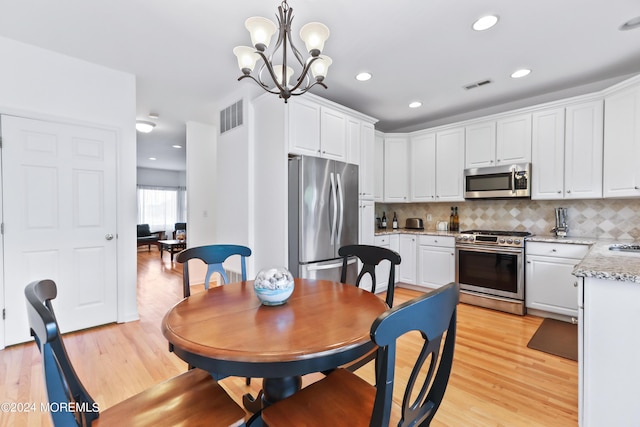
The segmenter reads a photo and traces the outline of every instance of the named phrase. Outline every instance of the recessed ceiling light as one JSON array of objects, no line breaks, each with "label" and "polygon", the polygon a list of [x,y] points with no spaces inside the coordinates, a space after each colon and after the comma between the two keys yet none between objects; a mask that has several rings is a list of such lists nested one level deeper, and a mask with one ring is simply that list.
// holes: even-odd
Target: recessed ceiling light
[{"label": "recessed ceiling light", "polygon": [[619,28],[619,30],[624,31],[635,29],[640,27],[640,16],[638,16],[627,21],[622,25]]},{"label": "recessed ceiling light", "polygon": [[477,31],[483,31],[488,29],[494,26],[498,21],[498,16],[492,15],[488,15],[478,19],[472,26],[473,29]]},{"label": "recessed ceiling light", "polygon": [[147,133],[151,132],[156,125],[155,123],[147,121],[138,120],[137,122],[136,120],[136,130],[143,133]]},{"label": "recessed ceiling light", "polygon": [[372,78],[372,76],[370,73],[366,72],[363,72],[356,75],[356,79],[359,81],[366,81]]},{"label": "recessed ceiling light", "polygon": [[521,78],[526,76],[530,74],[532,70],[528,69],[519,69],[511,74],[511,77],[514,78]]},{"label": "recessed ceiling light", "polygon": [[182,148],[182,146],[180,145],[172,145],[172,147],[178,149]]},{"label": "recessed ceiling light", "polygon": [[154,161],[158,159],[154,157],[149,157],[149,161],[150,160]]},{"label": "recessed ceiling light", "polygon": [[417,108],[421,106],[422,106],[422,102],[416,101],[412,102],[409,105],[410,108]]}]

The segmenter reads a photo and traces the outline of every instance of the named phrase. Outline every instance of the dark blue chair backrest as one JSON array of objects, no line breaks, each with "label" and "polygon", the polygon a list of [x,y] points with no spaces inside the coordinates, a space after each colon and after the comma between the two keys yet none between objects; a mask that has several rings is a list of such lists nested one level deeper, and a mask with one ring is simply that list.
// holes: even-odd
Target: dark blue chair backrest
[{"label": "dark blue chair backrest", "polygon": [[357,278],[355,285],[360,288],[361,280],[366,273],[371,276],[372,286],[371,292],[376,293],[376,281],[375,268],[382,260],[388,260],[391,264],[389,273],[386,297],[386,302],[389,307],[393,306],[395,283],[395,266],[401,264],[401,258],[398,253],[389,249],[377,246],[363,245],[348,245],[340,248],[338,253],[343,259],[343,263],[341,275],[341,282],[346,284],[348,258],[354,256],[358,257],[363,264],[363,266]]},{"label": "dark blue chair backrest", "polygon": [[410,375],[404,395],[399,426],[428,426],[441,403],[447,386],[452,366],[456,334],[457,306],[459,299],[459,284],[451,283],[432,292],[420,296],[390,309],[375,320],[371,329],[372,340],[379,346],[376,361],[376,395],[373,414],[370,426],[375,427],[389,426],[394,382],[394,372],[396,360],[396,340],[401,336],[411,331],[418,331],[424,341],[423,346]]},{"label": "dark blue chair backrest", "polygon": [[199,259],[208,265],[205,281],[205,289],[209,289],[210,283],[210,279],[213,273],[220,273],[224,283],[228,283],[228,278],[222,264],[229,256],[238,255],[241,257],[241,270],[242,280],[246,281],[246,257],[250,256],[252,252],[248,247],[237,245],[220,244],[218,245],[211,245],[195,247],[184,250],[177,255],[176,261],[184,264],[183,271],[183,293],[185,298],[190,295],[190,287],[188,265],[188,261],[192,259]]},{"label": "dark blue chair backrest", "polygon": [[34,338],[42,356],[46,390],[49,402],[52,408],[68,408],[72,407],[76,410],[50,410],[54,426],[90,426],[92,421],[99,416],[95,403],[82,384],[72,366],[62,340],[51,302],[57,295],[57,286],[52,280],[42,280],[30,283],[25,289],[28,317],[31,333]]}]

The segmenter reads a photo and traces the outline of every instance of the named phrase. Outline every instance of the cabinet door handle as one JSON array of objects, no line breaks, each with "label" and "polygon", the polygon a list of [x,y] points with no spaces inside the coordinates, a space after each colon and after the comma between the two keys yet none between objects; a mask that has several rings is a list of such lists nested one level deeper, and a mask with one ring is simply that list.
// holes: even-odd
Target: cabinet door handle
[{"label": "cabinet door handle", "polygon": [[558,190],[557,193],[560,194],[561,194],[561,190]]},{"label": "cabinet door handle", "polygon": [[571,190],[567,190],[568,195],[570,192],[571,194]]},{"label": "cabinet door handle", "polygon": [[531,261],[527,261],[527,264],[531,264]]},{"label": "cabinet door handle", "polygon": [[558,251],[554,248],[553,250],[552,248],[552,252],[556,252]]},{"label": "cabinet door handle", "polygon": [[634,186],[634,189],[637,190],[640,188],[638,186]]},{"label": "cabinet door handle", "polygon": [[578,287],[578,283],[576,280],[574,283],[574,287],[578,288],[576,287]]}]

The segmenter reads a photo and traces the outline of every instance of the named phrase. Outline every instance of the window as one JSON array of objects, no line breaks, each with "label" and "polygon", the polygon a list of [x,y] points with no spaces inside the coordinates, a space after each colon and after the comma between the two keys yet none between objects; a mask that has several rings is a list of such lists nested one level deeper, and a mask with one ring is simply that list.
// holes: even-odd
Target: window
[{"label": "window", "polygon": [[149,224],[152,231],[157,231],[164,230],[167,235],[171,235],[176,222],[186,222],[186,192],[184,187],[175,188],[138,186],[137,194],[138,204],[138,224]]}]

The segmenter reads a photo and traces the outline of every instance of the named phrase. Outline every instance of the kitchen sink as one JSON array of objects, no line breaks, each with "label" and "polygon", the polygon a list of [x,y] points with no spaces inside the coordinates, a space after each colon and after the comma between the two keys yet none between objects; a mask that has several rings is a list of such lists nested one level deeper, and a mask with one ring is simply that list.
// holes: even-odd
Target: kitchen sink
[{"label": "kitchen sink", "polygon": [[630,252],[639,252],[640,254],[640,244],[613,244],[609,246],[609,250],[621,251]]}]

